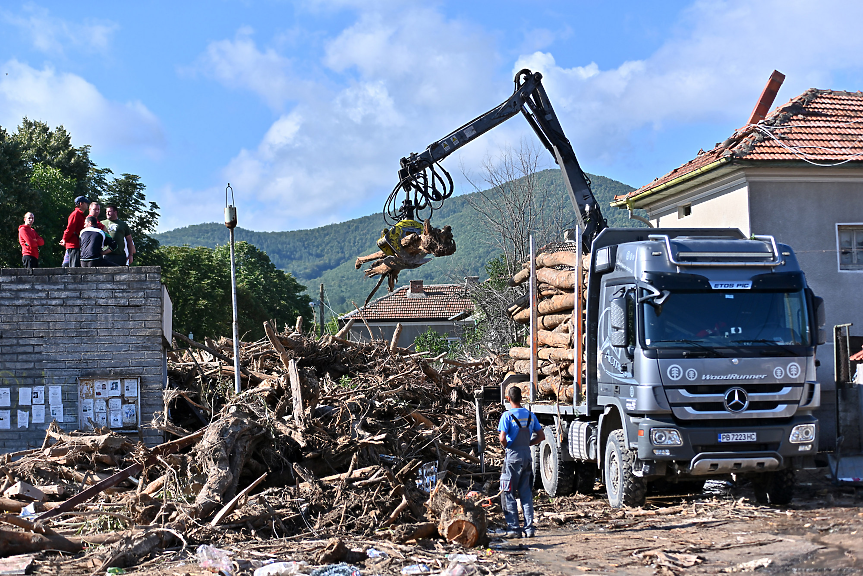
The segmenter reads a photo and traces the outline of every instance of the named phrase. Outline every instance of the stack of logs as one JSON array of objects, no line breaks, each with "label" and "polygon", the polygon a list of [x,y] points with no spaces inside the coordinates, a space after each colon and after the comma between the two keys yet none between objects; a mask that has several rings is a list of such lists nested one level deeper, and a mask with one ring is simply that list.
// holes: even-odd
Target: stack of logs
[{"label": "stack of logs", "polygon": [[[541,398],[556,398],[561,402],[572,403],[574,394],[574,377],[577,367],[574,363],[573,316],[575,301],[576,270],[583,270],[581,255],[571,251],[542,252],[536,256],[537,306],[538,377],[537,392]],[[520,374],[530,374],[530,347],[511,347],[509,354],[511,359],[507,369]],[[529,296],[525,295],[510,306],[508,312],[516,322],[526,324],[530,322]],[[510,279],[510,286],[519,286],[530,280],[530,262],[525,262],[521,270]],[[528,393],[529,382],[521,384],[525,398]]]}]

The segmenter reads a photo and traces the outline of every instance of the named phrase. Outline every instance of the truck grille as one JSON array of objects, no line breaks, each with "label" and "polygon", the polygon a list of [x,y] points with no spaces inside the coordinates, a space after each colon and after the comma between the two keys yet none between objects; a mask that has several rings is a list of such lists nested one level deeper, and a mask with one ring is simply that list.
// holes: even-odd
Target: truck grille
[{"label": "truck grille", "polygon": [[[752,383],[712,384],[683,384],[679,386],[665,386],[665,392],[674,416],[680,420],[712,419],[735,420],[751,419],[754,415],[763,418],[785,418],[794,414],[800,402],[803,389],[803,384],[784,384],[780,383],[756,384]],[[727,410],[725,404],[726,393],[733,388],[738,388],[744,391],[749,404],[744,411],[735,412]]]}]

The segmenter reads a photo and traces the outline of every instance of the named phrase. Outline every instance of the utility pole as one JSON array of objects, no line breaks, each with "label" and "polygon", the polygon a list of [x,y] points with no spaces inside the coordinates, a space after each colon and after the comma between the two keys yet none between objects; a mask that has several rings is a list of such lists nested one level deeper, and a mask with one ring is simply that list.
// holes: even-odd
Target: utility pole
[{"label": "utility pole", "polygon": [[321,338],[324,333],[324,285],[323,282],[320,286],[319,305],[319,313],[320,333]]},{"label": "utility pole", "polygon": [[[238,320],[237,290],[234,247],[234,229],[237,225],[237,216],[233,190],[228,182],[226,190],[225,225],[229,229],[230,237],[230,260],[233,316],[233,342],[235,385],[235,392],[238,396],[241,392],[240,356],[239,351]],[[228,189],[231,193],[231,204],[228,204]]]}]

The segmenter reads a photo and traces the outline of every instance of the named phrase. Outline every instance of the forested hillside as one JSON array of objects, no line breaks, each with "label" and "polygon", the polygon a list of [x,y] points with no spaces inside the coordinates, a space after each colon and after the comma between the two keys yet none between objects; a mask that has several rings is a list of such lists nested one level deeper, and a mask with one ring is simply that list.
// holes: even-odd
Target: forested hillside
[{"label": "forested hillside", "polygon": [[[313,298],[317,297],[320,284],[324,283],[328,305],[339,313],[353,309],[352,300],[360,306],[376,281],[365,278],[354,266],[355,257],[377,251],[375,243],[385,225],[380,213],[313,229],[282,232],[258,232],[236,228],[236,240],[248,242],[266,253],[277,267],[291,273],[308,288]],[[411,279],[423,279],[426,284],[463,282],[465,276],[484,276],[484,264],[497,254],[484,237],[484,230],[478,225],[475,213],[464,195],[449,199],[441,210],[435,212],[432,221],[435,226],[451,225],[458,249],[453,256],[434,260],[418,269],[404,271],[399,279],[401,285]],[[213,247],[227,243],[228,231],[222,223],[194,225],[170,231],[154,236],[164,245]],[[607,207],[614,196],[631,191],[632,187],[604,177],[591,175],[592,188],[611,227],[625,227],[637,224],[628,219],[625,211]],[[539,173],[540,177],[548,180],[548,185],[562,195],[566,194],[560,171],[553,169]]]}]

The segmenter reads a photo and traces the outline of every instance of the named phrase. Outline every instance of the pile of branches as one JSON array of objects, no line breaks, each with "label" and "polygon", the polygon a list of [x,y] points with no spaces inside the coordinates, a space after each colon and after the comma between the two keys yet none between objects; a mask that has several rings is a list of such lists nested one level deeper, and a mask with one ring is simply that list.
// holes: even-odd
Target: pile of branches
[{"label": "pile of branches", "polygon": [[[65,527],[80,535],[126,529],[123,549],[112,556],[133,558],[131,551],[146,534],[151,549],[167,539],[206,542],[231,530],[266,536],[364,536],[401,542],[438,535],[470,547],[485,540],[486,515],[479,501],[490,496],[463,497],[470,489],[489,489],[503,455],[492,441],[485,454],[485,475],[477,449],[473,390],[497,383],[506,368],[494,359],[463,361],[409,351],[392,342],[355,343],[330,334],[317,340],[294,330],[278,333],[267,323],[265,340],[240,344],[242,392],[235,395],[232,351],[229,340],[196,342],[174,333],[190,347],[169,352],[169,386],[164,395],[165,408],[152,423],[173,439],[152,449],[105,429],[67,434],[52,423],[42,448],[2,457],[5,488],[21,480],[44,490],[44,497],[31,506],[37,516],[10,522],[31,536],[49,532],[73,543],[64,548],[50,539],[4,553],[51,549],[79,550],[90,537],[71,538]],[[491,441],[501,408],[498,404],[488,411],[484,433]],[[8,498],[0,500],[0,508],[18,514],[28,502]]]},{"label": "pile of branches", "polygon": [[[575,369],[582,369],[574,363],[573,312],[575,305],[576,273],[582,273],[581,287],[585,287],[583,257],[575,252],[573,243],[571,249],[541,252],[536,256],[538,373],[537,392],[543,397],[571,403],[575,394],[574,385]],[[510,348],[508,369],[519,374],[530,374],[531,347],[518,346]],[[508,308],[509,315],[516,322],[527,325],[530,321],[530,295],[525,295]],[[522,269],[511,278],[509,283],[512,287],[522,285],[530,279],[530,262],[525,262]],[[523,383],[523,392],[527,395],[529,384]]]}]

